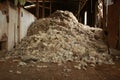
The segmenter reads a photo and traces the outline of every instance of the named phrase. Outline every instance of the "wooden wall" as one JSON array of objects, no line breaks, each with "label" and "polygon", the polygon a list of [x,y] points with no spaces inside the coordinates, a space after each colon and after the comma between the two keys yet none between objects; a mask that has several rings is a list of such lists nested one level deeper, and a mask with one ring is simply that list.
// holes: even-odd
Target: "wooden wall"
[{"label": "wooden wall", "polygon": [[[120,24],[120,0],[114,0],[114,4],[108,6],[108,26],[106,30],[108,31],[108,39],[110,47],[115,48],[119,48],[120,47],[119,43],[120,45],[119,39],[120,41],[119,35],[120,37],[120,32],[119,28]],[[106,24],[105,26],[106,20],[106,7],[104,4],[104,17],[103,21],[104,25],[104,30],[106,28]]]}]

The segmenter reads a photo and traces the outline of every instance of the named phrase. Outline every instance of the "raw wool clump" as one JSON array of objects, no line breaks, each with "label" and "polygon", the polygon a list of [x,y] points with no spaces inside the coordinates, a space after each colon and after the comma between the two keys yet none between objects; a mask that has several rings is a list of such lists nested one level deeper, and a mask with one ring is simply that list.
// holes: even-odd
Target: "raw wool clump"
[{"label": "raw wool clump", "polygon": [[61,21],[66,21],[70,23],[70,22],[75,24],[79,22],[78,21],[76,18],[71,12],[67,11],[57,10],[57,11],[53,13],[50,17],[54,19],[57,19]]},{"label": "raw wool clump", "polygon": [[51,17],[47,18],[44,18],[37,21],[32,24],[28,31],[28,36],[27,36],[22,40],[20,44],[16,46],[16,47],[13,51],[12,50],[10,55],[14,56],[15,57],[20,57],[22,61],[27,62],[31,61],[46,62],[52,62],[60,64],[69,61],[77,62],[79,64],[74,67],[79,69],[83,68],[85,69],[85,68],[87,65],[94,66],[97,64],[106,63],[112,63],[112,60],[107,50],[107,46],[104,42],[104,36],[102,29],[98,28],[92,28],[88,26],[86,26],[78,22],[77,20],[71,12],[58,10],[54,13],[53,13]]}]

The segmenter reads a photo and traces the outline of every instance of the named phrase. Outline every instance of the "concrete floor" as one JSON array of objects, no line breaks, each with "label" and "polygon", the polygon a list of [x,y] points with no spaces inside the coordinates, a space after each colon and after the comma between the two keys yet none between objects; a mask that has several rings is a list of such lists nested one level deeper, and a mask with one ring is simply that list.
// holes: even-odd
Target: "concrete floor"
[{"label": "concrete floor", "polygon": [[105,65],[97,66],[94,68],[90,67],[86,69],[88,70],[80,70],[73,68],[73,65],[74,63],[69,62],[63,65],[61,65],[59,66],[53,63],[36,63],[38,64],[30,63],[29,65],[25,66],[18,66],[18,60],[16,60],[8,59],[7,61],[1,60],[0,61],[0,80],[120,80],[120,60],[115,60],[115,65]]}]

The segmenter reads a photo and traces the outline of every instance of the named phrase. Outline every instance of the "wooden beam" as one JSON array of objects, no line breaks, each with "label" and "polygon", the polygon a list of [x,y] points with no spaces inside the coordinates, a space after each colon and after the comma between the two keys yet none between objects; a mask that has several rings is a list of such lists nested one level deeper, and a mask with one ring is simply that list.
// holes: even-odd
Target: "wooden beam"
[{"label": "wooden beam", "polygon": [[[25,0],[28,2],[36,2],[36,0]],[[38,0],[39,2],[43,2],[43,0]],[[45,2],[49,2],[49,0],[45,0]]]},{"label": "wooden beam", "polygon": [[[33,5],[24,6],[24,8],[29,9],[37,6],[35,5],[37,4],[31,4]],[[38,6],[42,8],[43,7],[46,9],[50,9],[50,7],[46,7],[41,5]]]},{"label": "wooden beam", "polygon": [[43,8],[44,7],[46,9],[51,9],[48,7],[46,7],[42,5],[39,5],[39,7]]},{"label": "wooden beam", "polygon": [[81,0],[83,1],[80,0],[79,3],[80,7],[79,5],[78,14],[77,12],[76,17],[80,16],[79,15],[79,14],[84,7],[88,0]]}]

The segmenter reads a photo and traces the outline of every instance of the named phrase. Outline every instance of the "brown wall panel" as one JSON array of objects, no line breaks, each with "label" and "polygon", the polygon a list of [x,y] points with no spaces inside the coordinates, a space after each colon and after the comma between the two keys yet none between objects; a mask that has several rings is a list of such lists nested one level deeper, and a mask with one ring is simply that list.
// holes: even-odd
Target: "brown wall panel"
[{"label": "brown wall panel", "polygon": [[[118,36],[119,32],[119,23],[120,25],[119,20],[119,18],[120,14],[119,16],[120,12],[120,0],[114,0],[114,4],[113,5],[109,5],[108,12],[108,28],[107,26],[108,34],[108,38],[110,47],[115,48],[117,48],[118,44],[119,34]],[[105,24],[106,20],[106,13],[105,12],[106,12],[105,8],[106,9],[104,4],[104,19],[103,18],[104,30],[106,26]]]}]

